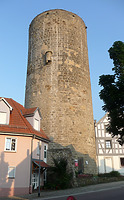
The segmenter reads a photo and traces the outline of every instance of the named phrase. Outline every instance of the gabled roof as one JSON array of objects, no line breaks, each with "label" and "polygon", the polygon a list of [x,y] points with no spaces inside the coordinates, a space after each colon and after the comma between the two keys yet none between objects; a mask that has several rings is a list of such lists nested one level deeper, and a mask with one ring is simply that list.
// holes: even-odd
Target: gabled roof
[{"label": "gabled roof", "polygon": [[[36,110],[38,108],[34,108],[28,109],[24,108],[23,106],[12,99],[10,98],[4,98],[7,103],[13,108],[12,112],[10,114],[10,120],[9,125],[4,125],[0,124],[0,132],[13,133],[17,133],[30,135],[34,135],[46,140],[50,140],[49,139],[42,129],[40,131],[36,131],[28,121],[23,115],[24,112],[25,113],[29,113],[29,111],[32,112]],[[21,112],[23,111],[23,113]]]},{"label": "gabled roof", "polygon": [[38,161],[40,160],[33,160],[34,164],[36,164],[38,167],[41,166],[41,168],[48,168],[50,166],[42,160]]},{"label": "gabled roof", "polygon": [[30,108],[24,109],[26,108],[22,109],[23,116],[24,115],[30,115],[34,114],[35,110],[36,112],[37,107],[33,107],[35,108]]},{"label": "gabled roof", "polygon": [[4,101],[4,102],[9,108],[11,112],[13,108],[11,106],[5,99],[6,98],[0,98],[0,101]]},{"label": "gabled roof", "polygon": [[104,121],[105,117],[106,119],[108,115],[108,112],[96,123],[97,124],[98,124]]},{"label": "gabled roof", "polygon": [[41,114],[40,111],[38,107],[33,107],[35,108],[29,108],[25,109],[25,108],[21,110],[22,114],[25,116],[33,116],[38,109],[38,111],[41,118]]}]

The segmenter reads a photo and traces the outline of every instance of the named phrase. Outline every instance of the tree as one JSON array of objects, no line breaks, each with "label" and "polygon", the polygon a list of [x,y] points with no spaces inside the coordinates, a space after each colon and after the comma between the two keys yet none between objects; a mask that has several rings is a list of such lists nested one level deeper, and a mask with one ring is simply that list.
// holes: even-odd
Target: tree
[{"label": "tree", "polygon": [[114,67],[112,69],[114,73],[113,75],[101,75],[99,78],[99,85],[103,87],[99,94],[101,100],[102,99],[104,103],[104,106],[101,108],[105,111],[108,112],[109,122],[110,122],[107,128],[108,132],[113,136],[111,137],[118,136],[118,141],[120,145],[124,144],[124,42],[119,41],[115,41],[113,45],[108,51],[109,53],[110,59],[114,59],[113,60]]}]

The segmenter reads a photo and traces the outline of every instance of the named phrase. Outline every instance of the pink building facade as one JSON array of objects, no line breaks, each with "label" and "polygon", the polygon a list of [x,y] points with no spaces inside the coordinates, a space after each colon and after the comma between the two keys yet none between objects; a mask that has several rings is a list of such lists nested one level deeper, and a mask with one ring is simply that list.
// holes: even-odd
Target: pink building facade
[{"label": "pink building facade", "polygon": [[12,99],[6,98],[0,98],[0,196],[9,196],[25,194],[31,193],[33,189],[37,189],[39,185],[38,178],[39,174],[38,172],[40,166],[40,185],[43,186],[46,175],[46,170],[48,166],[47,163],[47,154],[48,144],[49,140],[45,133],[40,129],[40,123],[41,115],[39,109],[37,108],[26,109],[21,105]]}]

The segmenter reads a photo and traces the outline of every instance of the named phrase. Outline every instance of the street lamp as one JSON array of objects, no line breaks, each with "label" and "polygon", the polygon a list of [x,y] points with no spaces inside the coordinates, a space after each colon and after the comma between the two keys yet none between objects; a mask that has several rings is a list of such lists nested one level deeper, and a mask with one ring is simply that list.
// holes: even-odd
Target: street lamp
[{"label": "street lamp", "polygon": [[38,193],[38,197],[40,197],[40,167],[41,169],[40,164],[41,151],[41,141],[39,141],[39,184]]}]

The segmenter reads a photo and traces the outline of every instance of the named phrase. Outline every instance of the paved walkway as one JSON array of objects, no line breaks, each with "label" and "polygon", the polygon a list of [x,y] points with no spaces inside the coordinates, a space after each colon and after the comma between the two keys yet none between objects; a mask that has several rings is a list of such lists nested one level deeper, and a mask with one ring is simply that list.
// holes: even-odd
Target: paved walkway
[{"label": "paved walkway", "polygon": [[51,200],[53,196],[54,197],[65,196],[65,200],[68,196],[76,194],[91,193],[91,192],[107,190],[112,189],[124,187],[124,181],[120,181],[118,182],[114,182],[101,184],[93,185],[82,187],[68,189],[64,190],[48,191],[41,191],[40,196],[39,198],[37,193],[30,194],[28,195],[18,196],[8,197],[0,198],[0,200],[18,200],[16,199],[23,200],[28,200],[33,199],[38,200],[42,199],[41,200],[47,199],[47,197],[51,197]]}]

